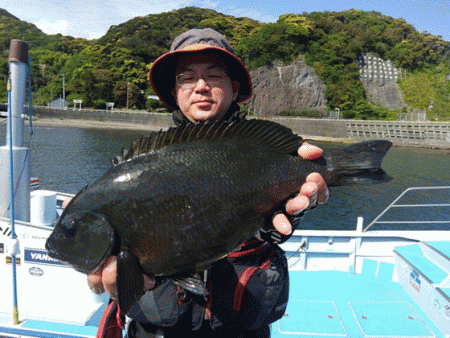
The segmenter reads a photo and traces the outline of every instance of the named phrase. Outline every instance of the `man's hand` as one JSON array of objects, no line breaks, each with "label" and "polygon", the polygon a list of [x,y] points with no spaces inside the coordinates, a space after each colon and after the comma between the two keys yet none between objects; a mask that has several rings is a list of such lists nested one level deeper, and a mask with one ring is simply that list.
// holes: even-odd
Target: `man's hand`
[{"label": "man's hand", "polygon": [[[117,286],[116,282],[117,276],[117,257],[111,255],[106,261],[102,267],[92,274],[87,277],[88,286],[90,287],[91,291],[97,294],[101,294],[106,291],[110,298],[117,300]],[[144,290],[152,290],[155,286],[155,280],[145,275],[144,276]]]},{"label": "man's hand", "polygon": [[[313,208],[318,203],[324,203],[328,200],[329,192],[325,181],[321,175],[317,173],[311,173],[306,179],[305,183],[301,187],[300,192],[296,197],[288,201],[286,205],[286,213],[292,216],[295,216],[306,210]],[[319,158],[323,153],[322,149],[304,142],[298,149],[298,155],[302,158],[308,160],[313,160]],[[273,220],[273,225],[278,232],[284,235],[289,235],[292,231],[292,226],[285,214],[276,214]]]}]

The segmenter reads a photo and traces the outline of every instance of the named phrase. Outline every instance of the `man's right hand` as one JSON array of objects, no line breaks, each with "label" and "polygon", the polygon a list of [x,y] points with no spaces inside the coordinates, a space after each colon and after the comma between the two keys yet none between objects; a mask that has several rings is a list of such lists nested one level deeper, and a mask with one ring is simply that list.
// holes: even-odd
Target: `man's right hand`
[{"label": "man's right hand", "polygon": [[[110,256],[106,261],[101,268],[87,277],[88,285],[92,292],[96,294],[101,294],[106,291],[110,298],[117,300],[117,286],[116,282],[117,274],[117,256]],[[155,280],[145,275],[144,276],[144,290],[152,290],[155,286]]]}]

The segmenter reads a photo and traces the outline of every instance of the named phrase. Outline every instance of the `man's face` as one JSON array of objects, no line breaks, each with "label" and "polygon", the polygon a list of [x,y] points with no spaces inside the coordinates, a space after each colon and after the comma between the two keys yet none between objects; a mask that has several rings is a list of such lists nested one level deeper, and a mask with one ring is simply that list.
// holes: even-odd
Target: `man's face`
[{"label": "man's face", "polygon": [[178,79],[172,92],[182,113],[193,123],[220,120],[226,113],[237,96],[239,89],[239,82],[231,80],[224,67],[219,65],[212,60],[201,60],[200,56],[181,63],[177,66],[176,75]]}]

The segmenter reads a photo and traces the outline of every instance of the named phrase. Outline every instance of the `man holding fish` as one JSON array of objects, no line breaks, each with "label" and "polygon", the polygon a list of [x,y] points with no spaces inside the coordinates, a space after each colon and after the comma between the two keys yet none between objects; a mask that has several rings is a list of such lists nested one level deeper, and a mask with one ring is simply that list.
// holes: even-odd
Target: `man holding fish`
[{"label": "man holding fish", "polygon": [[[216,286],[214,281],[218,278],[211,273],[219,274],[227,269],[211,269],[203,274],[203,282],[211,288],[207,297],[192,296],[174,283],[165,282],[155,288],[155,280],[144,275],[144,288],[148,290],[128,314],[132,319],[128,333],[130,337],[170,337],[174,336],[193,337],[270,337],[268,324],[280,318],[283,313],[287,302],[288,288],[285,261],[279,257],[283,255],[275,243],[281,243],[288,239],[293,230],[289,216],[298,216],[318,203],[324,203],[328,198],[328,189],[322,176],[317,173],[312,173],[306,178],[306,182],[299,188],[299,195],[287,201],[285,210],[281,210],[273,216],[273,228],[260,232],[255,239],[243,244],[241,248],[232,253],[228,259],[229,276],[219,276],[225,279],[225,285],[232,284],[232,290],[221,290],[223,284]],[[245,114],[239,108],[237,104],[250,98],[252,91],[251,78],[244,64],[235,55],[232,47],[223,35],[211,29],[192,29],[175,38],[170,51],[155,61],[149,73],[150,82],[163,103],[174,111],[173,115],[176,125],[182,125],[210,121],[236,122],[245,118]],[[239,286],[233,284],[243,283],[239,270],[232,267],[234,263],[239,264],[246,255],[252,260],[256,252],[265,255],[266,248],[275,253],[278,259],[265,260],[277,266],[270,269],[274,272],[271,278],[278,279],[278,288],[264,291],[266,274],[258,272],[243,285],[250,291],[242,292],[239,307],[235,302],[227,308],[228,304],[213,304],[221,298],[213,296],[221,293],[232,292],[237,297]],[[116,257],[112,255],[99,270],[88,276],[88,283],[92,291],[98,294],[106,291],[113,299],[117,298]],[[300,158],[314,160],[322,155],[322,150],[305,142],[297,149]],[[252,270],[251,264],[244,267],[244,272]],[[239,282],[233,281],[233,274],[238,276]],[[271,302],[266,300],[269,295],[275,298]],[[247,293],[261,295],[251,297]],[[256,317],[250,313],[260,313]],[[263,302],[255,307],[254,303]],[[277,311],[270,307],[278,307]],[[240,317],[246,319],[236,320]],[[217,315],[213,312],[217,309]]]}]

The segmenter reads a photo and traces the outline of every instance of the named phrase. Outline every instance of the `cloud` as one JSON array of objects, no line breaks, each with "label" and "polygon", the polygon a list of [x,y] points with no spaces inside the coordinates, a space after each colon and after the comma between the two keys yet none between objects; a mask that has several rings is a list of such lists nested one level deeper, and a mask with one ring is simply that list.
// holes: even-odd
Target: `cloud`
[{"label": "cloud", "polygon": [[45,19],[40,19],[36,24],[37,27],[47,34],[57,34],[59,33],[63,35],[68,35],[70,23],[68,21],[64,20],[57,20],[53,22],[48,21]]},{"label": "cloud", "polygon": [[33,17],[28,20],[32,22],[46,34],[55,34],[59,33],[75,37],[81,37],[89,39],[97,39],[104,35],[112,25],[117,25],[139,16],[144,16],[153,13],[159,13],[176,9],[190,5],[192,0],[154,0],[150,2],[147,0],[133,0],[125,2],[122,0],[67,0],[41,0],[48,4],[52,2],[57,4],[49,8],[48,5],[46,13],[38,13],[38,9],[34,4]]}]

